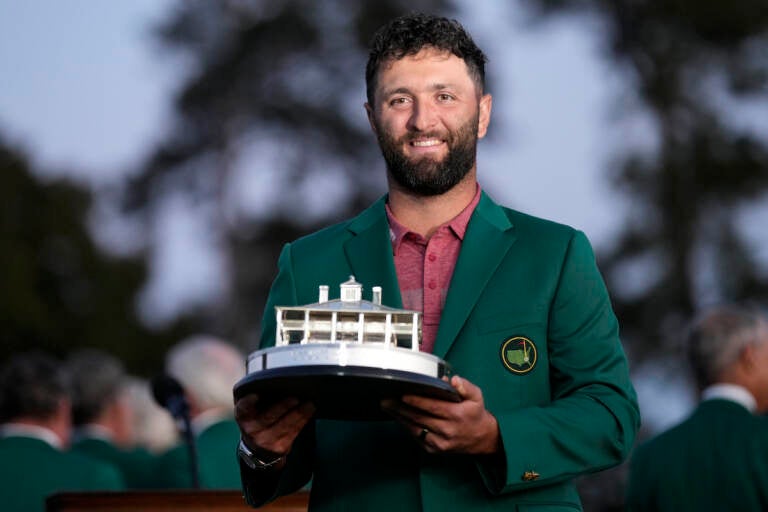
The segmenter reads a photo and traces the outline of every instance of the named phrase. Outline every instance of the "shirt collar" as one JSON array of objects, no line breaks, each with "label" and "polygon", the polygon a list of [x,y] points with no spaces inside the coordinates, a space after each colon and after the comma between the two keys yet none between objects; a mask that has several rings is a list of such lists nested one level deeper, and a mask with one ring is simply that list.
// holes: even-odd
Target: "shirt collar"
[{"label": "shirt collar", "polygon": [[[477,184],[475,195],[468,205],[455,217],[438,228],[448,227],[458,239],[463,241],[469,221],[481,197],[481,188]],[[396,219],[391,210],[387,202],[385,208],[390,228],[390,237],[393,247],[393,253],[397,253],[402,242],[408,234],[413,232],[403,225]],[[414,233],[414,235],[421,236]]]},{"label": "shirt collar", "polygon": [[756,412],[757,405],[754,396],[745,388],[738,385],[726,383],[718,383],[705,388],[702,393],[702,400],[719,399],[729,400],[737,403],[743,406],[752,413]]},{"label": "shirt collar", "polygon": [[0,437],[24,437],[37,439],[43,441],[58,450],[63,450],[63,445],[62,441],[56,433],[49,429],[41,426],[22,423],[6,423],[0,427]]}]

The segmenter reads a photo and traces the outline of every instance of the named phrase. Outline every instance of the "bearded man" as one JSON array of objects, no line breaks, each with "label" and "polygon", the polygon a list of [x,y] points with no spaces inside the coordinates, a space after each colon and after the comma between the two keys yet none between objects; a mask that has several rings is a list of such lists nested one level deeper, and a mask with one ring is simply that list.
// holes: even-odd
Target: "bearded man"
[{"label": "bearded man", "polygon": [[[478,186],[475,146],[488,130],[493,97],[485,91],[485,56],[458,22],[417,13],[392,20],[374,35],[366,71],[367,99],[365,110],[386,162],[388,193],[356,217],[285,245],[264,315],[261,348],[275,344],[274,307],[315,303],[318,284],[341,283],[353,274],[359,282],[383,286],[383,304],[423,313],[423,349],[447,361],[457,373],[449,380],[462,400],[456,403],[415,395],[381,403],[393,421],[334,421],[315,418],[314,404],[293,398],[277,401],[251,393],[236,402],[236,417],[241,430],[241,474],[246,498],[253,507],[300,488],[312,479],[309,510],[421,511],[426,510],[517,510],[530,505],[541,511],[582,509],[573,477],[617,465],[627,456],[639,426],[639,412],[610,301],[586,236],[577,230],[499,206]],[[529,357],[516,357],[521,349]]]}]

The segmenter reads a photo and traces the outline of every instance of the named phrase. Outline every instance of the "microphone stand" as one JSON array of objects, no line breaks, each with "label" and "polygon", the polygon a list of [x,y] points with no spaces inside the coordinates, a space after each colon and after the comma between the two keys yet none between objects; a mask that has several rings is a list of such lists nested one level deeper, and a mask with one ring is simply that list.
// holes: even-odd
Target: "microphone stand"
[{"label": "microphone stand", "polygon": [[153,395],[158,404],[167,409],[176,420],[187,448],[189,459],[189,467],[193,488],[200,489],[200,484],[197,452],[194,434],[192,428],[188,402],[183,389],[178,381],[170,376],[161,374],[151,380],[151,386]]},{"label": "microphone stand", "polygon": [[195,489],[200,489],[198,459],[195,439],[191,424],[191,420],[188,409],[186,407],[184,413],[181,418],[182,422],[182,434],[186,445],[190,463],[189,463],[193,487]]}]

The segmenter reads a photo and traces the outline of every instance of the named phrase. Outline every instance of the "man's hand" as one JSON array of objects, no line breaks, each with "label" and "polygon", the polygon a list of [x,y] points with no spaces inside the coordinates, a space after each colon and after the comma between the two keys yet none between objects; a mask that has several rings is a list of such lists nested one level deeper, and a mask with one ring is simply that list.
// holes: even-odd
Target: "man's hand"
[{"label": "man's hand", "polygon": [[406,395],[399,400],[386,400],[382,402],[382,408],[404,425],[429,453],[454,453],[480,455],[489,455],[498,453],[501,448],[501,443],[497,419],[485,408],[481,389],[465,379],[454,375],[449,381],[459,394],[463,401],[457,403],[414,395]]},{"label": "man's hand", "polygon": [[[315,408],[311,402],[302,402],[295,398],[287,398],[277,402],[261,402],[256,394],[250,394],[236,401],[235,406],[235,417],[240,429],[244,443],[260,458],[271,459],[288,454],[297,436],[314,414]],[[279,469],[285,464],[283,462],[274,469]]]}]

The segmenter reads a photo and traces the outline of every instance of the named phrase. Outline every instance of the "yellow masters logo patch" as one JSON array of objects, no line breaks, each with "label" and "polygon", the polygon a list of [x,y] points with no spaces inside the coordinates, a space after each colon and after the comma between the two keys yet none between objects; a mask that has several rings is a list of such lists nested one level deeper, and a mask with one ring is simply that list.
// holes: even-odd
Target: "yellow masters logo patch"
[{"label": "yellow masters logo patch", "polygon": [[522,375],[531,371],[534,367],[537,361],[537,350],[535,344],[528,338],[521,336],[515,336],[504,341],[501,346],[501,358],[506,369],[513,373]]}]

